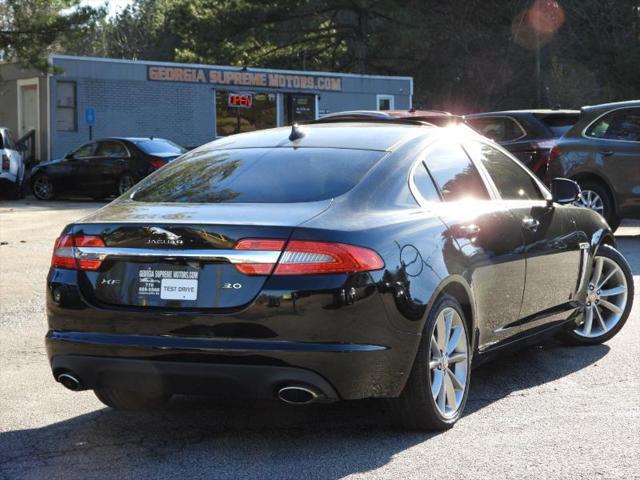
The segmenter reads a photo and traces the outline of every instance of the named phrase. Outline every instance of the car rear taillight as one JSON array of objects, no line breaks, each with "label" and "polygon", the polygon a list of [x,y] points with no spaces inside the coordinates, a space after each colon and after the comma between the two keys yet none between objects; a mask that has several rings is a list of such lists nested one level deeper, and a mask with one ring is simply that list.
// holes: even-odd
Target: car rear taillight
[{"label": "car rear taillight", "polygon": [[549,155],[549,160],[550,162],[555,160],[561,155],[561,151],[559,147],[556,145],[550,150]]},{"label": "car rear taillight", "polygon": [[78,253],[78,247],[105,247],[104,241],[99,236],[87,235],[63,235],[56,240],[54,248],[51,265],[53,267],[63,268],[77,270],[88,270],[92,271],[100,268],[102,260],[94,258],[82,258]]},{"label": "car rear taillight", "polygon": [[[302,275],[348,273],[378,270],[384,268],[384,262],[376,252],[366,248],[340,243],[292,240],[288,243],[277,264],[265,263],[236,263],[236,268],[242,273],[249,275],[267,275],[273,272],[274,275]],[[238,250],[269,251],[282,251],[285,242],[280,240],[271,240],[250,239],[240,241],[234,249]]]},{"label": "car rear taillight", "polygon": [[3,154],[2,157],[2,170],[10,170],[10,161],[9,157],[5,154]]},{"label": "car rear taillight", "polygon": [[154,169],[158,169],[166,165],[166,161],[164,159],[155,157],[152,157],[148,159],[150,164]]}]

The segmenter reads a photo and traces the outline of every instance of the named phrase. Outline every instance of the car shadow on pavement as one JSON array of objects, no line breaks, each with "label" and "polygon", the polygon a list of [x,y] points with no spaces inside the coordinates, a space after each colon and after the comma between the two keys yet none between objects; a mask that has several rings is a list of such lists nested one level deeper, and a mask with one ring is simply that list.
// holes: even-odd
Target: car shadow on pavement
[{"label": "car shadow on pavement", "polygon": [[[283,406],[277,403],[235,402],[181,396],[173,399],[168,408],[152,413],[117,412],[106,408],[40,428],[0,433],[0,473],[5,472],[9,478],[205,478],[311,478],[337,479],[352,474],[374,470],[387,464],[395,456],[416,445],[437,440],[439,433],[403,431],[394,426],[390,408],[386,402],[369,400],[300,407]],[[548,383],[593,365],[610,351],[606,345],[570,349],[553,341],[502,357],[474,370],[470,395],[465,415],[457,428],[461,428],[485,407],[511,395],[526,395],[528,389]],[[513,415],[523,414],[514,410]]]}]

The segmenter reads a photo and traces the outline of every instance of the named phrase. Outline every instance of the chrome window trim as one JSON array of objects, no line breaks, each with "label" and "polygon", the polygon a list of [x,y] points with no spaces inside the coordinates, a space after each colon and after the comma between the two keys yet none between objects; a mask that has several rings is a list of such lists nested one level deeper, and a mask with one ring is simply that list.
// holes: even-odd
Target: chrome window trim
[{"label": "chrome window trim", "polygon": [[597,122],[605,116],[611,113],[621,110],[637,109],[640,110],[640,105],[638,106],[627,106],[615,108],[607,111],[603,113],[595,119],[590,123],[582,130],[581,135],[585,139],[593,141],[593,140],[613,142],[621,142],[635,144],[639,144],[640,141],[625,140],[613,139],[601,137],[594,137],[586,135],[586,131],[590,128]]},{"label": "chrome window trim", "polygon": [[223,262],[234,264],[244,264],[248,263],[265,264],[275,264],[281,255],[281,251],[257,251],[229,250],[199,249],[187,250],[132,248],[110,247],[75,247],[76,258],[81,259],[96,259],[103,260],[108,258],[123,257],[162,258],[181,258],[212,261]]}]

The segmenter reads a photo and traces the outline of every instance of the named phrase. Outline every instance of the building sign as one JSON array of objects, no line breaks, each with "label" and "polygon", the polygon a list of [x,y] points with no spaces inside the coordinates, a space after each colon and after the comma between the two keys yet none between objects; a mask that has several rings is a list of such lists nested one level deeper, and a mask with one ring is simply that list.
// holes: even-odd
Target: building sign
[{"label": "building sign", "polygon": [[148,79],[152,81],[199,83],[225,86],[239,86],[299,90],[342,91],[342,79],[338,77],[282,73],[253,72],[237,70],[233,71],[217,69],[156,66],[148,66]]}]

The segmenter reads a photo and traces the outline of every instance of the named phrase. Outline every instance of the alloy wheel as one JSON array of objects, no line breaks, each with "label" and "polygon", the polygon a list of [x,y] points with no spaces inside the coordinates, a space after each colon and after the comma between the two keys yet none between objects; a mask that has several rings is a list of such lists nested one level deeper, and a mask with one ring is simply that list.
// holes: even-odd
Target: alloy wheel
[{"label": "alloy wheel", "polygon": [[587,338],[596,338],[606,334],[614,328],[622,318],[627,302],[627,282],[622,268],[610,258],[602,256],[596,256],[585,302],[585,309],[582,322],[573,332],[579,336]]},{"label": "alloy wheel", "polygon": [[44,199],[48,199],[52,196],[53,190],[53,186],[49,178],[45,176],[39,176],[35,181],[33,185],[34,193],[38,198]]},{"label": "alloy wheel", "polygon": [[121,196],[123,194],[131,188],[134,184],[135,183],[133,177],[130,175],[123,175],[120,179],[118,185],[118,192]]},{"label": "alloy wheel", "polygon": [[601,215],[604,215],[604,202],[602,198],[598,193],[593,190],[582,190],[579,197],[575,203],[576,206],[585,207],[591,209],[595,211]]},{"label": "alloy wheel", "polygon": [[463,401],[467,385],[468,355],[467,337],[462,318],[454,308],[448,307],[441,311],[436,320],[430,342],[430,379],[431,391],[436,407],[441,415],[446,418],[450,418],[456,415]]}]

